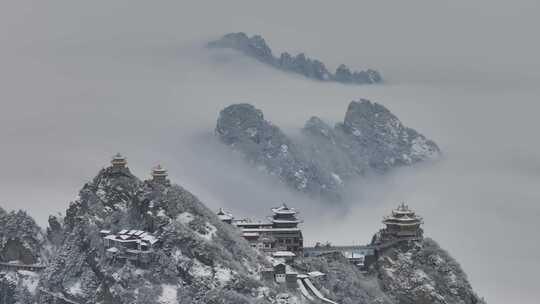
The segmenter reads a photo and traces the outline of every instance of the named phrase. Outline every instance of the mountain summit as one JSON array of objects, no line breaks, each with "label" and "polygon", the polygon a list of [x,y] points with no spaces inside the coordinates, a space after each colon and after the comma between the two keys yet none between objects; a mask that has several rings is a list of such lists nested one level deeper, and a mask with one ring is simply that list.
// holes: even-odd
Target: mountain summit
[{"label": "mountain summit", "polygon": [[308,78],[320,81],[330,81],[348,84],[372,84],[382,82],[382,78],[378,71],[370,69],[363,71],[351,71],[346,65],[342,64],[336,69],[335,73],[330,72],[322,62],[316,59],[312,59],[308,57],[303,53],[293,56],[284,51],[278,58],[274,56],[271,49],[260,35],[256,35],[249,37],[242,31],[237,33],[230,33],[215,41],[208,43],[208,48],[227,48],[236,50],[244,54],[261,62],[287,72],[303,75]]},{"label": "mountain summit", "polygon": [[344,121],[333,128],[317,117],[310,118],[302,130],[301,138],[294,140],[290,138],[278,127],[265,119],[262,111],[249,104],[236,104],[228,106],[220,112],[215,131],[221,141],[244,155],[248,161],[264,169],[271,175],[278,176],[281,181],[294,189],[332,201],[339,201],[346,181],[370,172],[382,173],[396,167],[409,165],[426,160],[438,158],[440,150],[436,144],[416,131],[403,125],[398,118],[382,105],[364,99],[357,101],[352,101],[347,108]]}]

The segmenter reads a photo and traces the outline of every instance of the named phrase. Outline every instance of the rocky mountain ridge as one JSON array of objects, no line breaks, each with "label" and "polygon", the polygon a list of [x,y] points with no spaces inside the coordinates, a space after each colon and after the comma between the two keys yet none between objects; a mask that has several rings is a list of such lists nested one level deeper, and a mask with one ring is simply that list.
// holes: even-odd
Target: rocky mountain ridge
[{"label": "rocky mountain ridge", "polygon": [[[109,167],[104,169],[90,182],[84,185],[77,200],[71,203],[64,217],[50,217],[46,235],[35,224],[31,229],[37,235],[43,235],[27,242],[39,244],[36,252],[45,252],[42,247],[53,247],[51,256],[45,259],[40,255],[36,260],[45,262],[46,268],[40,272],[0,269],[0,287],[6,303],[28,304],[71,303],[143,303],[147,304],[200,303],[221,304],[254,303],[311,304],[297,288],[261,279],[261,269],[270,265],[271,259],[249,246],[234,226],[224,223],[192,194],[180,186],[151,180],[140,180],[126,168]],[[341,304],[380,303],[388,304],[431,303],[451,303],[478,304],[484,302],[473,292],[465,274],[454,260],[432,240],[400,243],[380,251],[375,262],[365,273],[340,254],[332,253],[319,257],[297,258],[291,266],[300,273],[320,271],[327,275],[313,280],[313,284],[326,297]],[[147,265],[112,259],[107,254],[102,235],[103,229],[113,233],[123,229],[138,229],[152,232],[159,240],[155,258]],[[28,238],[26,232],[14,233],[21,223],[29,223],[29,217],[21,212],[6,212],[0,208],[0,231],[16,240]],[[26,219],[6,220],[6,216]]]},{"label": "rocky mountain ridge", "polygon": [[293,56],[284,51],[278,58],[274,56],[271,49],[260,35],[256,35],[249,37],[243,32],[237,33],[230,33],[215,41],[208,43],[208,48],[227,48],[236,50],[244,54],[261,62],[284,71],[302,75],[308,78],[320,81],[330,81],[348,84],[372,84],[382,82],[382,78],[379,72],[369,69],[362,71],[352,71],[345,65],[341,63],[334,73],[330,72],[322,62],[316,59],[312,59],[308,57],[303,53]]},{"label": "rocky mountain ridge", "polygon": [[353,178],[362,176],[369,172],[383,173],[397,167],[410,165],[423,161],[437,158],[441,152],[436,144],[416,131],[403,125],[398,118],[382,105],[363,99],[349,103],[343,122],[332,128],[318,117],[313,117],[308,120],[302,130],[302,138],[294,140],[287,136],[281,129],[265,119],[262,111],[249,104],[235,104],[227,107],[220,112],[215,130],[216,134],[223,143],[242,153],[249,162],[275,176],[282,182],[295,190],[331,201],[340,201],[347,181]]}]

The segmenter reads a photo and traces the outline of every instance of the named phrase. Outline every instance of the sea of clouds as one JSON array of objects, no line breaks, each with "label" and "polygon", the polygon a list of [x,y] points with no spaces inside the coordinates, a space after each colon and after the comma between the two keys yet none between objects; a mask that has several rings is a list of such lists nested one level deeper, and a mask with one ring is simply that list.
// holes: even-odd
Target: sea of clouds
[{"label": "sea of clouds", "polygon": [[[132,172],[145,179],[151,167],[160,162],[169,169],[171,179],[198,195],[212,209],[224,207],[241,216],[263,217],[271,206],[285,202],[302,210],[306,242],[366,243],[380,226],[381,217],[403,200],[424,217],[426,235],[434,238],[462,264],[477,291],[491,303],[536,303],[540,295],[537,285],[540,217],[540,143],[538,135],[540,46],[535,33],[540,24],[538,1],[413,1],[400,2],[370,1],[316,2],[304,0],[291,2],[221,1],[99,1],[19,1],[4,4],[0,17],[0,206],[9,209],[25,208],[44,226],[50,213],[63,212],[82,186],[118,151],[127,154]],[[318,115],[331,124],[342,120],[349,101],[363,97],[386,105],[400,120],[436,141],[445,153],[441,162],[397,170],[387,176],[371,177],[354,182],[348,189],[346,202],[336,207],[300,196],[244,163],[239,156],[217,142],[213,132],[219,110],[232,103],[249,102],[263,110],[267,118],[294,136],[310,116]],[[274,51],[304,52],[325,62],[331,70],[343,62],[355,69],[372,68],[380,70],[387,83],[374,86],[353,86],[316,82],[269,68],[232,51],[203,49],[206,42],[232,30],[263,35]]]}]

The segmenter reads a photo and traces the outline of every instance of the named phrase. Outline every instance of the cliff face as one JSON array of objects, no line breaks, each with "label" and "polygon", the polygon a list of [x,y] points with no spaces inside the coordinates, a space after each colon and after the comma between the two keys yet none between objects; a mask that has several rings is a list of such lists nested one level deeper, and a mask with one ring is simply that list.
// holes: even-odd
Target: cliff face
[{"label": "cliff face", "polygon": [[43,244],[45,240],[41,230],[34,220],[25,211],[16,211],[6,212],[0,208],[0,233],[0,262],[20,262],[26,264],[36,264],[41,262],[41,253]]},{"label": "cliff face", "polygon": [[[0,206],[0,263],[15,264],[40,264],[45,262],[45,247],[47,243],[45,238],[41,230],[34,220],[25,211],[16,211],[6,212]],[[31,304],[37,292],[37,287],[39,280],[39,274],[31,271],[19,270],[21,271],[9,271],[0,266],[0,303],[8,303]]]},{"label": "cliff face", "polygon": [[277,127],[265,120],[262,112],[249,104],[240,104],[230,106],[221,111],[217,122],[216,133],[223,142],[244,154],[247,160],[256,166],[264,169],[269,174],[277,176],[282,182],[299,191],[324,196],[334,200],[338,199],[341,185],[337,179],[333,178],[331,174],[323,169],[316,162],[309,159],[302,146],[298,143],[294,142]]},{"label": "cliff face", "polygon": [[484,300],[478,297],[469,283],[466,275],[457,262],[431,239],[425,239],[421,241],[399,243],[380,252],[377,260],[366,273],[360,271],[339,254],[330,254],[323,257],[305,259],[299,263],[299,267],[311,271],[320,271],[328,275],[320,279],[315,279],[313,283],[329,298],[341,303],[349,304],[356,303],[432,304],[452,303],[467,304],[485,304]]},{"label": "cliff face", "polygon": [[426,304],[431,303],[435,304],[450,303],[476,304],[485,302],[474,293],[465,273],[454,259],[434,241],[430,239],[425,239],[420,242],[414,242],[399,246],[392,247],[384,251],[379,257],[378,261],[375,265],[375,270],[379,278],[382,287],[388,295],[395,299],[396,303],[411,304]]},{"label": "cliff face", "polygon": [[285,184],[299,191],[322,197],[327,200],[340,201],[341,194],[347,180],[363,175],[368,172],[385,172],[395,167],[409,165],[425,160],[437,158],[440,154],[438,146],[413,129],[405,127],[398,118],[382,105],[365,100],[351,102],[346,112],[344,121],[332,128],[319,118],[313,117],[307,121],[302,131],[302,137],[294,141],[288,137],[276,126],[264,119],[263,112],[248,104],[231,105],[220,112],[215,131],[221,141],[244,155],[248,161],[276,176]]},{"label": "cliff face", "polygon": [[208,47],[213,48],[227,48],[236,50],[259,61],[284,71],[302,75],[308,78],[320,81],[331,81],[349,84],[370,84],[382,82],[382,78],[378,71],[370,69],[363,71],[351,71],[346,65],[342,64],[336,69],[335,73],[331,73],[321,61],[309,58],[303,53],[293,56],[286,52],[277,57],[274,56],[271,49],[263,38],[257,34],[249,38],[244,32],[226,34],[218,40],[208,43]]}]

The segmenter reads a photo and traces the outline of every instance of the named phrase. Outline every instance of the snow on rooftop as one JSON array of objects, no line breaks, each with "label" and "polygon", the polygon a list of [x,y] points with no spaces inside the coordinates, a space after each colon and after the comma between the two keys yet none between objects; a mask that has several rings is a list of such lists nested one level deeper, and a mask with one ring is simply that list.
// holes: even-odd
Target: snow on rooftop
[{"label": "snow on rooftop", "polygon": [[245,237],[256,237],[260,235],[258,232],[244,232],[242,235]]},{"label": "snow on rooftop", "polygon": [[272,208],[272,212],[276,213],[285,214],[295,214],[298,212],[293,208],[289,208],[284,202],[280,207]]},{"label": "snow on rooftop", "polygon": [[290,251],[277,251],[272,253],[272,256],[277,257],[295,257],[296,255],[296,254]]},{"label": "snow on rooftop", "polygon": [[178,289],[176,285],[168,284],[162,284],[162,292],[157,301],[161,304],[174,304],[178,303],[177,296],[177,289]]},{"label": "snow on rooftop", "polygon": [[317,277],[324,276],[325,274],[319,271],[315,271],[311,272],[308,272],[308,276],[313,277]]},{"label": "snow on rooftop", "polygon": [[115,247],[110,247],[112,248],[108,248],[107,251],[108,252],[115,253],[119,252],[119,249]]}]

